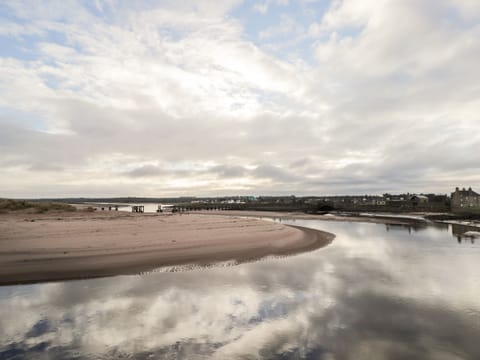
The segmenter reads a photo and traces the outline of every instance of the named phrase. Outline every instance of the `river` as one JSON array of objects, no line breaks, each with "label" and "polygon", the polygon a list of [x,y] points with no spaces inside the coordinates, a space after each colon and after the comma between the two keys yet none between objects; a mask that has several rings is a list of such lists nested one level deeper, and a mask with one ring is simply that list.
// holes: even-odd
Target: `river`
[{"label": "river", "polygon": [[146,359],[440,359],[480,359],[480,245],[472,239],[458,237],[452,233],[452,226],[444,225],[416,227],[368,223],[307,220],[284,220],[283,223],[322,229],[337,234],[332,244],[320,250],[295,256],[235,265],[227,263],[208,268],[165,268],[141,275],[29,285],[0,287],[0,359],[114,359],[123,358]]}]

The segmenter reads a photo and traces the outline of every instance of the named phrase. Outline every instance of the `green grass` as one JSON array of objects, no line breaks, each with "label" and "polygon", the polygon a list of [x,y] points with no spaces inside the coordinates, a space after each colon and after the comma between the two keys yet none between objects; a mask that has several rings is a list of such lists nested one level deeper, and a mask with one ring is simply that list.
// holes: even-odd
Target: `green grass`
[{"label": "green grass", "polygon": [[0,213],[4,213],[14,211],[30,210],[37,213],[44,213],[50,211],[76,211],[76,207],[66,204],[62,203],[48,202],[41,202],[21,200],[4,199],[0,199]]}]

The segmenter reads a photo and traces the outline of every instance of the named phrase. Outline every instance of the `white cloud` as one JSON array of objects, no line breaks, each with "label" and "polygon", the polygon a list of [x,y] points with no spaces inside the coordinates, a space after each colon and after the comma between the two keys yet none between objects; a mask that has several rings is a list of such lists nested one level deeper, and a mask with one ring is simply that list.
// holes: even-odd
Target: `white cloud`
[{"label": "white cloud", "polygon": [[266,15],[271,7],[274,6],[286,6],[289,4],[289,0],[265,0],[267,1],[259,2],[255,3],[252,7],[253,11],[257,12],[263,15]]},{"label": "white cloud", "polygon": [[[347,1],[333,1],[318,23],[302,24],[285,15],[290,22],[263,27],[264,45],[250,42],[240,22],[231,15],[239,2],[234,1],[215,6],[209,2],[167,1],[155,7],[147,3],[103,3],[98,17],[79,2],[67,4],[51,3],[45,8],[35,1],[31,7],[16,1],[9,4],[16,17],[27,20],[29,26],[9,23],[3,26],[2,34],[20,43],[28,52],[28,58],[15,53],[0,58],[0,106],[5,110],[0,115],[0,145],[6,172],[23,176],[23,188],[16,191],[11,177],[0,178],[4,196],[35,196],[53,178],[52,169],[69,169],[57,182],[66,189],[83,186],[86,195],[117,174],[104,159],[122,153],[130,167],[120,170],[125,173],[152,164],[159,168],[140,180],[132,176],[115,180],[111,191],[121,193],[130,181],[143,196],[153,189],[156,194],[166,192],[213,193],[213,188],[244,192],[331,193],[374,191],[389,184],[389,191],[416,191],[411,187],[429,190],[447,192],[456,185],[459,175],[480,183],[475,174],[479,167],[460,160],[474,153],[480,142],[477,134],[479,109],[477,60],[480,55],[480,27],[467,14],[477,11],[473,2],[441,4],[427,0],[398,2]],[[170,165],[176,163],[214,164],[225,169],[253,169],[269,164],[280,170],[267,180],[257,173],[236,171],[239,177],[219,176],[218,172],[205,173],[193,168],[181,185],[176,186]],[[304,40],[308,28],[313,59],[284,60],[268,53],[262,46],[283,49],[283,34],[291,30]],[[311,159],[310,165],[292,170],[289,165],[307,157]],[[414,157],[417,165],[405,162],[405,154]],[[95,176],[90,176],[90,169],[99,169]]]},{"label": "white cloud", "polygon": [[266,14],[268,11],[268,3],[258,3],[253,6],[253,10],[257,12],[262,14]]}]

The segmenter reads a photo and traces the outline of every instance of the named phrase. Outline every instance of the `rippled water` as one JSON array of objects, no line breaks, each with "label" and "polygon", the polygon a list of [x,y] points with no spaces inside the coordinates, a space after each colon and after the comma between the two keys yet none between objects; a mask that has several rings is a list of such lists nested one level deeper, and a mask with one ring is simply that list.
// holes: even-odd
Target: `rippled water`
[{"label": "rippled water", "polygon": [[0,359],[54,359],[58,358],[99,359],[133,358],[138,359],[453,359],[480,359],[480,246],[475,241],[453,235],[451,226],[417,228],[378,224],[297,220],[288,223],[324,229],[338,235],[330,246],[314,252],[282,259],[269,259],[255,263],[178,272],[162,271],[140,276],[126,276],[103,279],[7,287],[0,287]]}]

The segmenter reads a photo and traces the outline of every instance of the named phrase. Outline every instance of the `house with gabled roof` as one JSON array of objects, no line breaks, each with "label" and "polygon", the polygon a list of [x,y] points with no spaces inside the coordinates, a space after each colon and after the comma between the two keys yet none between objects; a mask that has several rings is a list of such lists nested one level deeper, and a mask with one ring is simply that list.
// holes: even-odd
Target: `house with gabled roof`
[{"label": "house with gabled roof", "polygon": [[476,193],[471,187],[467,189],[460,189],[457,187],[455,191],[451,195],[451,205],[452,211],[480,211],[480,194]]}]

